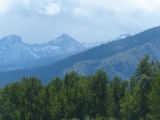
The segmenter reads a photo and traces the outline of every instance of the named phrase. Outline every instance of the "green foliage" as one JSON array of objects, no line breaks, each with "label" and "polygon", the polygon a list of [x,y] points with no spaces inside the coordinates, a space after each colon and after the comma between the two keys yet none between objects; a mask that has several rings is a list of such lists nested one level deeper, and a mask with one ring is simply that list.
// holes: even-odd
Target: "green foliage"
[{"label": "green foliage", "polygon": [[144,119],[146,119],[146,116],[150,111],[147,104],[147,96],[149,92],[151,89],[151,82],[153,79],[156,73],[155,69],[156,65],[155,67],[156,64],[152,61],[153,62],[149,62],[149,57],[150,56],[146,55],[140,60],[140,64],[139,62],[135,75],[135,80],[136,78],[139,82],[140,94],[140,102],[139,100],[140,104],[139,102],[140,110],[140,117]]},{"label": "green foliage", "polygon": [[23,78],[22,82],[20,83],[14,82],[16,83],[12,83],[4,87],[1,94],[1,99],[2,109],[1,107],[2,113],[2,119],[11,119],[9,118],[16,119],[24,120],[27,119],[32,119],[32,120],[36,119],[40,119],[39,116],[39,114],[41,114],[41,107],[39,99],[39,93],[41,90],[42,85],[40,80],[38,80],[35,78]]},{"label": "green foliage", "polygon": [[150,117],[154,119],[159,119],[160,117],[160,102],[159,104],[160,98],[160,71],[156,76],[154,80],[152,81],[151,86],[152,88],[148,95],[148,104],[151,111],[150,113]]},{"label": "green foliage", "polygon": [[99,116],[107,116],[107,98],[108,100],[107,89],[108,79],[105,72],[101,71],[98,71],[96,75],[92,75],[90,79],[91,79],[89,84],[90,96],[89,101],[90,99],[89,104],[89,115],[93,118],[94,118],[98,115]]},{"label": "green foliage", "polygon": [[113,81],[111,81],[109,89],[109,107],[110,117],[117,118],[115,119],[120,119],[120,101],[124,96],[127,86],[127,82],[125,81],[120,81],[122,80],[118,77],[113,78]]},{"label": "green foliage", "polygon": [[160,103],[159,105],[160,97],[160,91],[159,93],[160,85],[160,67],[159,63],[153,61],[149,62],[149,56],[146,55],[145,57],[141,59],[136,71],[135,76],[131,77],[129,81],[125,81],[118,77],[115,77],[111,80],[108,79],[106,72],[99,70],[96,74],[85,76],[80,76],[75,72],[73,71],[65,75],[64,80],[58,77],[57,77],[44,86],[43,87],[41,81],[37,78],[23,78],[21,82],[17,82],[11,83],[0,89],[0,119],[3,120],[61,120],[101,120],[136,120],[143,119],[147,120],[158,119],[160,118]]},{"label": "green foliage", "polygon": [[123,118],[125,120],[138,120],[139,118],[139,111],[140,113],[139,109],[140,111],[139,102],[139,95],[137,94],[138,92],[138,90],[133,94],[132,95],[128,92],[126,92],[124,97],[125,98],[121,99],[121,103],[120,104],[121,108],[120,112],[121,118]]}]

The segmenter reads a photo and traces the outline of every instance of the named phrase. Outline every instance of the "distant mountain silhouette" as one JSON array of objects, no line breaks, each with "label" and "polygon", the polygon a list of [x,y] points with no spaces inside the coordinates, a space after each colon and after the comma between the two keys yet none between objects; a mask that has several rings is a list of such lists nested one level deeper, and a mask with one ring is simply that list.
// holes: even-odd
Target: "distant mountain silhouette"
[{"label": "distant mountain silhouette", "polygon": [[55,39],[51,41],[45,43],[39,44],[33,44],[31,45],[23,42],[21,38],[22,37],[20,37],[16,35],[10,35],[0,39],[0,71],[6,71],[19,69],[30,68],[37,66],[42,66],[47,65],[61,59],[66,57],[70,55],[72,55],[85,49],[85,48],[82,44],[78,42],[67,34],[62,34],[62,35]]},{"label": "distant mountain silhouette", "polygon": [[156,60],[160,60],[160,27],[156,27],[144,31],[135,35],[126,37],[126,38],[113,41],[85,51],[72,56],[70,56],[64,59],[52,64],[48,66],[36,68],[28,70],[22,70],[4,73],[0,73],[0,77],[1,85],[4,85],[10,82],[17,81],[15,80],[19,80],[24,76],[36,76],[42,80],[44,84],[49,82],[52,79],[57,76],[59,76],[63,77],[63,75],[67,72],[74,70],[76,72],[81,75],[86,75],[95,73],[95,72],[100,69],[106,71],[108,76],[111,78],[117,75],[123,78],[123,79],[127,79],[132,75],[133,75],[137,64],[141,57],[145,54],[149,54],[151,58],[152,59]]}]

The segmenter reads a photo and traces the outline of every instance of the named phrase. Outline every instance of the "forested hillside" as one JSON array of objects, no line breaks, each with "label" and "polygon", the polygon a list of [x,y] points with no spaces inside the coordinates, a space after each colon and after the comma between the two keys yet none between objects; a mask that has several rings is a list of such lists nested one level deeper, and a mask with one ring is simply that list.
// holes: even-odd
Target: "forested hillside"
[{"label": "forested hillside", "polygon": [[21,78],[26,76],[29,77],[36,76],[41,79],[43,84],[45,84],[49,83],[51,79],[56,77],[57,76],[61,77],[59,78],[64,78],[65,74],[69,72],[74,71],[83,76],[88,75],[95,74],[99,69],[107,72],[107,76],[112,79],[114,76],[118,76],[122,78],[123,79],[128,79],[133,75],[135,70],[136,70],[136,66],[138,62],[144,54],[148,54],[153,60],[158,61],[160,60],[160,27],[159,25],[158,27],[152,28],[144,31],[135,35],[127,37],[126,38],[113,41],[106,44],[103,44],[99,46],[68,57],[55,63],[51,64],[47,66],[35,68],[27,70],[23,70],[7,72],[1,72],[0,75],[0,82],[1,80],[0,86],[4,86],[8,83],[15,81],[20,81]]},{"label": "forested hillside", "polygon": [[116,76],[112,79],[109,79],[106,72],[99,70],[96,74],[84,76],[79,75],[73,71],[69,73],[65,74],[64,79],[57,77],[50,81],[47,85],[43,86],[41,81],[37,78],[33,77],[29,78],[24,78],[19,82],[11,83],[7,85],[0,89],[0,119],[3,120],[58,120],[62,119],[67,120],[72,119],[87,120],[91,119],[102,120],[142,120],[158,120],[160,117],[160,111],[159,107],[160,95],[159,88],[160,90],[160,63],[154,61],[150,61],[148,55],[145,55],[139,62],[136,69],[134,76],[131,77],[129,81],[125,81],[122,79]]}]

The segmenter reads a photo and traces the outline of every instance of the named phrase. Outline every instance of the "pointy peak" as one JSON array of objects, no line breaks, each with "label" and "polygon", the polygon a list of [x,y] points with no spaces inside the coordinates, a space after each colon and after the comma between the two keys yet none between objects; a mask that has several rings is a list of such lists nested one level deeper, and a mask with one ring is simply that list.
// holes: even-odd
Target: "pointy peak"
[{"label": "pointy peak", "polygon": [[64,33],[56,39],[52,41],[60,43],[61,42],[67,42],[76,41],[76,40],[67,34]]},{"label": "pointy peak", "polygon": [[58,38],[71,38],[68,34],[64,33]]}]

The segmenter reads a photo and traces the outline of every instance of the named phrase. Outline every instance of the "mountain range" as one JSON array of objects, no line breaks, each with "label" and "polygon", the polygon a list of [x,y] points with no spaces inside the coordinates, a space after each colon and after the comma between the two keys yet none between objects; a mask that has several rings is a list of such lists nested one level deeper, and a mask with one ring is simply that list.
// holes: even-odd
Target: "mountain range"
[{"label": "mountain range", "polygon": [[31,68],[40,66],[47,65],[61,59],[86,49],[82,44],[78,42],[67,34],[62,34],[61,36],[51,41],[40,44],[30,44],[24,43],[20,37],[16,35],[11,35],[7,36],[2,39],[0,39],[0,71],[5,71],[18,69]]},{"label": "mountain range", "polygon": [[1,86],[2,86],[8,83],[19,80],[23,77],[28,77],[35,76],[41,79],[43,83],[44,84],[48,83],[50,80],[57,76],[63,77],[66,72],[69,72],[73,70],[79,74],[81,75],[85,75],[94,74],[98,69],[106,71],[109,78],[113,78],[115,76],[119,76],[123,79],[127,79],[133,75],[136,68],[136,66],[139,60],[146,54],[150,55],[151,59],[158,61],[160,60],[160,54],[159,56],[160,50],[160,28],[159,26],[144,31],[135,35],[122,38],[109,42],[105,44],[102,44],[96,47],[92,48],[86,50],[67,57],[56,62],[52,64],[42,67],[34,68],[26,70],[18,70],[7,72],[1,72],[0,75]]},{"label": "mountain range", "polygon": [[[48,65],[66,57],[77,53],[93,47],[98,46],[102,44],[107,43],[107,41],[103,41],[92,43],[81,43],[77,41],[68,35],[64,33],[62,35],[51,41],[39,44],[32,44],[24,43],[20,37],[16,35],[10,35],[0,39],[0,71],[7,71],[21,69],[25,69]],[[124,35],[120,35],[119,37],[125,37],[129,34],[122,34]]]},{"label": "mountain range", "polygon": [[103,44],[107,44],[110,40],[110,42],[116,40],[123,39],[132,35],[128,33],[126,34],[122,34],[117,37],[118,38],[112,39],[101,41],[88,43],[86,42],[81,43],[84,47],[88,48],[92,48]]}]

